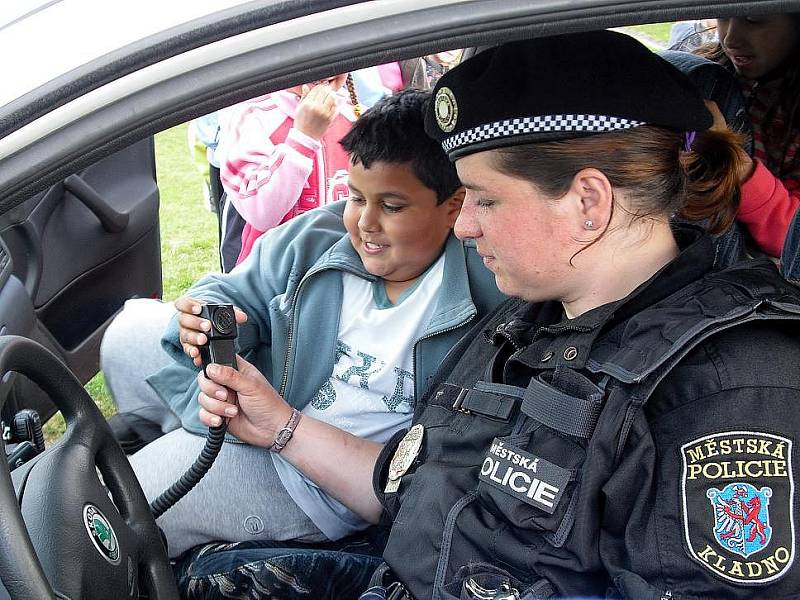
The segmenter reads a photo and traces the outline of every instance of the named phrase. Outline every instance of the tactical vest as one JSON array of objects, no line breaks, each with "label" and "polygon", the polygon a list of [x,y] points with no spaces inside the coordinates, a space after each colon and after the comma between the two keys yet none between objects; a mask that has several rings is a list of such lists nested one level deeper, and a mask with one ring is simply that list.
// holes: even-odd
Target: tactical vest
[{"label": "tactical vest", "polygon": [[[424,425],[424,440],[418,458],[401,480],[399,492],[384,495],[384,504],[395,519],[384,556],[392,571],[415,599],[460,599],[465,582],[507,581],[523,600],[563,595],[601,595],[608,590],[624,589],[626,597],[669,599],[633,575],[612,581],[598,550],[602,488],[619,463],[632,424],[659,383],[694,348],[718,332],[755,320],[800,321],[800,295],[764,260],[706,276],[603,333],[592,346],[583,368],[532,369],[530,382],[525,388],[494,382],[491,375],[499,348],[486,334],[463,340],[449,353],[438,378],[417,408],[415,422]],[[502,331],[521,304],[513,302],[486,322],[483,331]]]}]

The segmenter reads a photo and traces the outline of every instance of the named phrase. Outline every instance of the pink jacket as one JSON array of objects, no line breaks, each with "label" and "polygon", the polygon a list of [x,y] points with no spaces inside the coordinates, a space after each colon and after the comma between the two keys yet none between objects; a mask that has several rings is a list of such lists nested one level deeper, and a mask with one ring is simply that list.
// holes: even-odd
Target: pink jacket
[{"label": "pink jacket", "polygon": [[780,257],[787,233],[800,204],[800,190],[788,188],[786,184],[791,184],[790,181],[783,182],[772,174],[759,159],[755,159],[755,169],[748,179],[742,184],[740,202],[737,219],[743,223],[759,247],[766,253],[775,257]]},{"label": "pink jacket", "polygon": [[339,114],[320,142],[293,128],[294,116],[299,100],[294,94],[287,91],[279,91],[238,104],[226,110],[223,116],[223,129],[218,154],[221,158],[221,180],[230,200],[246,222],[242,235],[242,246],[237,265],[249,254],[255,241],[266,231],[308,210],[348,196],[347,175],[349,160],[339,141],[349,130],[355,118],[352,106],[340,95]]}]

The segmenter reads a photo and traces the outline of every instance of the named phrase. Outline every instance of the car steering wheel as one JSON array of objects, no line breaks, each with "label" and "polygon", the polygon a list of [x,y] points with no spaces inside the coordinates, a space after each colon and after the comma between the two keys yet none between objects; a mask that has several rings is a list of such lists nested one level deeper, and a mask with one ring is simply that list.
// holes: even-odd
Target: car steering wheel
[{"label": "car steering wheel", "polygon": [[178,598],[177,587],[158,528],[134,473],[124,453],[116,442],[106,421],[83,387],[56,355],[32,340],[16,336],[0,336],[0,379],[10,372],[22,374],[41,387],[61,411],[66,422],[66,431],[62,439],[42,454],[15,471],[12,480],[6,460],[0,461],[0,578],[12,599],[47,600],[62,598],[97,600],[138,598],[140,589],[152,599],[169,600]]}]

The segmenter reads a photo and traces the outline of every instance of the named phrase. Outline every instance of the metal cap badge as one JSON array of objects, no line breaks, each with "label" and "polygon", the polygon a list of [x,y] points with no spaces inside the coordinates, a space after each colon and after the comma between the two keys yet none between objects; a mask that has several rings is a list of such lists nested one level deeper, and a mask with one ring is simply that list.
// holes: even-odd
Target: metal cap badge
[{"label": "metal cap badge", "polygon": [[454,95],[450,88],[446,87],[441,87],[436,94],[434,110],[437,123],[443,132],[451,132],[455,128],[458,116],[458,106]]}]

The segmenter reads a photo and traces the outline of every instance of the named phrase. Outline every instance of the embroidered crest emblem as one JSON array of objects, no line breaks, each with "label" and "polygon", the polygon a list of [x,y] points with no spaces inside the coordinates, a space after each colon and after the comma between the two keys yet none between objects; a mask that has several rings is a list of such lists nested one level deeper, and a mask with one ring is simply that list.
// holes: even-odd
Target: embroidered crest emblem
[{"label": "embroidered crest emblem", "polygon": [[768,504],[773,492],[770,487],[764,487],[759,490],[747,483],[737,483],[726,486],[722,491],[712,487],[706,493],[711,501],[715,516],[714,536],[723,549],[732,551],[745,558],[764,549],[770,542],[772,529],[769,524]]},{"label": "embroidered crest emblem", "polygon": [[454,95],[451,89],[447,87],[441,87],[438,91],[435,99],[434,110],[437,123],[444,132],[451,132],[455,127],[458,115],[458,106]]},{"label": "embroidered crest emblem", "polygon": [[794,487],[792,471],[792,440],[778,435],[748,431],[733,431],[704,436],[681,446],[682,470],[682,522],[687,550],[691,558],[722,579],[744,585],[759,585],[775,581],[787,573],[795,558]]}]

